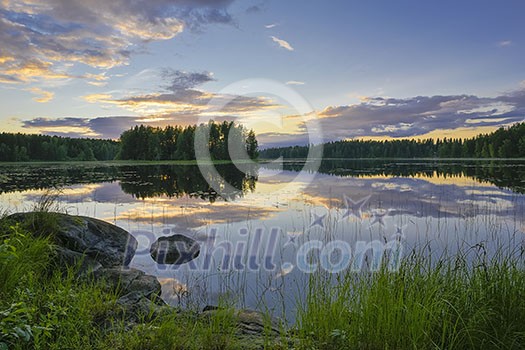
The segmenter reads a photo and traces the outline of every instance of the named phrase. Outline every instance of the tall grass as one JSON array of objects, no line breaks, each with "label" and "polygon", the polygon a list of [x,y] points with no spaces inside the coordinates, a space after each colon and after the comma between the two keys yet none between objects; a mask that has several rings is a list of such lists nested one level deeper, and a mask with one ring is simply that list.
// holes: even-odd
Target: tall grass
[{"label": "tall grass", "polygon": [[469,263],[464,259],[442,257],[434,262],[420,254],[414,254],[403,261],[398,272],[391,272],[385,268],[373,273],[349,274],[329,277],[318,274],[312,277],[306,303],[298,312],[298,334],[302,348],[343,349],[522,349],[525,343],[525,274],[522,258],[496,256],[490,260],[480,257]]}]

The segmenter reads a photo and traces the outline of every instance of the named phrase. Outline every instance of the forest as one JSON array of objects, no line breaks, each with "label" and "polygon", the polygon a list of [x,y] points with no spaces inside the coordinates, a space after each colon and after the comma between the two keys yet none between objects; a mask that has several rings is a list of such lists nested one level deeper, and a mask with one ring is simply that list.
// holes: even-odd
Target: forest
[{"label": "forest", "polygon": [[86,138],[84,139],[33,134],[9,133],[0,133],[0,161],[16,162],[25,161],[82,161],[105,160],[113,160],[118,153],[120,146],[118,142],[110,140],[92,139]]},{"label": "forest", "polygon": [[140,125],[123,132],[120,137],[119,141],[83,138],[75,138],[30,134],[0,133],[0,161],[14,162],[33,161],[101,161],[118,159],[123,160],[195,160],[194,142],[196,130],[200,130],[210,135],[208,144],[211,158],[215,160],[230,160],[228,149],[229,143],[245,148],[249,157],[254,160],[258,155],[258,143],[253,130],[246,130],[242,125],[229,122],[216,123],[211,121],[207,124],[186,126],[167,126],[163,128]]},{"label": "forest", "polygon": [[117,158],[124,160],[195,160],[195,138],[196,132],[201,131],[209,136],[208,144],[211,160],[231,160],[228,148],[228,143],[246,148],[246,152],[252,160],[258,157],[258,144],[253,130],[247,130],[241,125],[226,121],[219,123],[211,121],[207,124],[184,126],[167,126],[163,128],[140,125],[124,132],[120,138],[120,151]]},{"label": "forest", "polygon": [[[525,123],[518,123],[509,127],[501,128],[489,134],[481,134],[475,137],[467,139],[453,138],[416,140],[410,139],[378,141],[366,140],[351,140],[330,142],[322,145],[324,158],[520,158],[525,157]],[[265,149],[260,151],[261,158],[274,159],[279,157],[288,158],[307,158],[309,146],[291,146],[287,147]]]},{"label": "forest", "polygon": [[[76,138],[31,134],[0,133],[0,161],[16,162],[23,161],[101,161],[118,159],[125,160],[195,160],[194,142],[196,132],[201,128],[209,137],[208,144],[211,160],[231,160],[227,144],[236,143],[245,148],[251,159],[261,158],[272,159],[280,157],[289,158],[307,158],[309,146],[294,146],[266,149],[259,151],[257,139],[253,130],[248,130],[241,125],[230,122],[211,122],[199,125],[155,127],[140,125],[123,132],[118,141],[87,138]],[[359,140],[333,141],[322,145],[324,158],[520,158],[525,157],[525,123],[518,123],[509,127],[501,128],[489,134],[483,134],[467,139],[454,138],[432,139],[406,139],[381,141]]]}]

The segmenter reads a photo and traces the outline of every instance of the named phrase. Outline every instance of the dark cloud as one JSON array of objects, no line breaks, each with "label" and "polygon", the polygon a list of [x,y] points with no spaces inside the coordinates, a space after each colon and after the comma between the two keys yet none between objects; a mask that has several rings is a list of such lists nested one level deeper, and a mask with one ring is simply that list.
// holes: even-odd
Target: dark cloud
[{"label": "dark cloud", "polygon": [[262,10],[261,7],[257,5],[252,5],[254,6],[251,6],[246,9],[246,13],[252,14],[253,13],[257,13],[261,11]]},{"label": "dark cloud", "polygon": [[490,98],[467,95],[437,96],[421,96],[403,99],[377,97],[365,99],[360,104],[328,107],[319,113],[319,122],[325,137],[331,140],[351,137],[374,136],[408,137],[421,135],[439,129],[454,129],[462,127],[497,126],[524,120],[525,116],[525,90],[519,90],[501,96]]},{"label": "dark cloud", "polygon": [[[87,118],[73,117],[69,117],[56,119],[44,118],[36,118],[31,120],[23,121],[22,124],[23,128],[42,130],[45,134],[69,137],[86,137],[95,134],[97,137],[113,139],[117,139],[122,132],[133,126],[141,123],[140,118],[128,116],[110,116],[106,117]],[[59,128],[73,129],[74,131],[63,131]],[[78,131],[75,131],[75,128],[82,128]]]},{"label": "dark cloud", "polygon": [[87,119],[74,117],[67,117],[59,119],[54,120],[54,119],[43,118],[39,117],[34,119],[23,122],[24,127],[34,128],[35,127],[47,127],[51,126],[56,127],[84,127],[88,126]]},{"label": "dark cloud", "polygon": [[192,89],[207,82],[213,81],[215,80],[210,72],[186,72],[178,70],[168,69],[164,69],[162,73],[162,77],[169,82],[165,88],[170,91],[175,92],[188,89]]}]

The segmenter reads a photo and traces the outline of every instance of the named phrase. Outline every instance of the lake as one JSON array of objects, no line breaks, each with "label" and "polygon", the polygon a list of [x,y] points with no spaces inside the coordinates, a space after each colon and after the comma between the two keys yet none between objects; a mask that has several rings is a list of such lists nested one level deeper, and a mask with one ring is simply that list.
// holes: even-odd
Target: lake
[{"label": "lake", "polygon": [[[522,254],[525,244],[525,161],[509,160],[482,161],[478,160],[324,160],[311,167],[301,161],[288,161],[281,165],[270,163],[250,166],[242,171],[231,164],[215,165],[205,177],[201,174],[208,171],[195,165],[94,163],[6,164],[0,166],[0,207],[9,213],[31,210],[44,194],[57,193],[57,207],[70,214],[96,217],[124,228],[137,238],[139,246],[131,265],[158,277],[163,287],[163,298],[171,304],[198,308],[223,302],[266,311],[292,321],[295,309],[304,296],[313,272],[336,276],[342,273],[371,273],[385,263],[394,273],[399,259],[409,258],[412,252],[422,252],[429,258],[447,256],[468,260],[481,254],[489,256]],[[150,245],[159,237],[181,233],[199,242],[201,252],[195,260],[181,265],[157,264],[149,254]]]}]

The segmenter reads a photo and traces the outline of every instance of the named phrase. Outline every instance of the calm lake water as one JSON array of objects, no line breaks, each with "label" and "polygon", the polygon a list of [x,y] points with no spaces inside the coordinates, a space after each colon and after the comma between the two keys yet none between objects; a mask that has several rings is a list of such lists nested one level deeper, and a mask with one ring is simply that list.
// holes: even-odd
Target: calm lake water
[{"label": "calm lake water", "polygon": [[[323,270],[328,273],[351,270],[368,271],[374,268],[375,247],[391,248],[384,253],[395,251],[398,255],[388,255],[394,270],[396,257],[407,256],[414,250],[433,256],[453,255],[460,251],[470,255],[495,253],[522,254],[525,239],[525,161],[332,161],[324,160],[316,172],[297,177],[305,163],[299,162],[284,163],[284,169],[268,164],[252,167],[247,176],[232,165],[216,165],[218,183],[226,182],[236,189],[224,195],[211,188],[196,165],[149,165],[37,164],[0,166],[0,206],[9,212],[29,211],[47,190],[59,189],[59,206],[70,214],[96,217],[115,224],[127,230],[138,239],[140,245],[131,265],[158,277],[163,286],[163,298],[171,304],[196,308],[226,300],[239,306],[273,311],[274,315],[293,320],[294,309],[304,296],[310,276],[307,270]],[[181,233],[200,242],[201,254],[192,262],[181,265],[159,265],[150,256],[149,247],[158,237]],[[364,252],[361,265],[353,265],[360,249]],[[328,261],[321,257],[323,250],[328,253]],[[301,254],[306,252],[308,259],[301,260]],[[318,246],[307,242],[320,242]]]}]

